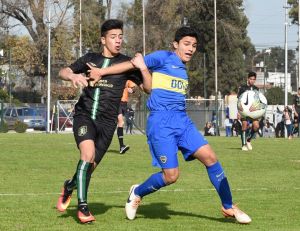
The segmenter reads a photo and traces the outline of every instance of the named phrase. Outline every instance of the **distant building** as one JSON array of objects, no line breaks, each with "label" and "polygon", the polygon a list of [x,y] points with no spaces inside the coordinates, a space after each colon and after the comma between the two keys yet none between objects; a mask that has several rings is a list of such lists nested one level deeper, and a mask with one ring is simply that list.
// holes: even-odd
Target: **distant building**
[{"label": "distant building", "polygon": [[[279,87],[284,88],[285,86],[285,73],[279,72],[268,72],[268,75],[267,82],[274,87]],[[291,79],[291,74],[289,73],[287,73],[287,91],[291,93],[292,92]]]},{"label": "distant building", "polygon": [[[255,67],[255,70],[257,74],[256,84],[255,84],[258,88],[267,90],[273,87],[279,87],[283,89],[285,88],[285,73],[281,72],[264,72],[264,63],[262,62],[258,63],[257,63]],[[291,73],[287,73],[287,91],[291,93],[292,93],[291,77]]]}]

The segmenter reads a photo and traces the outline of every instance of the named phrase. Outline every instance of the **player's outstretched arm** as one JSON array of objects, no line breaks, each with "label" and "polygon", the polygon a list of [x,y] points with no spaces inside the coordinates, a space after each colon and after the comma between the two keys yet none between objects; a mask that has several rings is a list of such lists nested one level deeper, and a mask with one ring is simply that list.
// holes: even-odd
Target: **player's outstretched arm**
[{"label": "player's outstretched arm", "polygon": [[143,77],[143,83],[141,87],[146,93],[150,94],[152,87],[152,78],[151,74],[148,69],[144,61],[144,59],[141,53],[137,53],[132,59],[131,62],[136,68],[140,69],[141,72]]},{"label": "player's outstretched arm", "polygon": [[89,76],[92,81],[93,79],[93,82],[97,82],[103,77],[101,76],[109,75],[118,74],[131,70],[135,69],[134,65],[129,61],[126,61],[115,65],[104,68],[98,68],[93,66],[89,63],[87,63],[90,69],[88,72],[89,72]]},{"label": "player's outstretched arm", "polygon": [[61,69],[59,73],[59,77],[64,80],[67,81],[71,81],[73,85],[75,88],[80,87],[84,87],[88,86],[88,82],[89,78],[84,76],[85,75],[79,74],[75,74],[72,70],[71,68],[67,67],[62,69]]}]

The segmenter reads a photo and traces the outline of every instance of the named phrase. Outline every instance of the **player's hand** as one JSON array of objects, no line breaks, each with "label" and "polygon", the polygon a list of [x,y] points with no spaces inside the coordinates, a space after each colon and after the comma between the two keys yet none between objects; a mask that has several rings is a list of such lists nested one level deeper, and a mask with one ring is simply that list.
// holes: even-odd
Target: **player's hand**
[{"label": "player's hand", "polygon": [[75,88],[82,87],[87,87],[88,85],[88,80],[90,79],[82,74],[73,74],[70,79],[70,80]]},{"label": "player's hand", "polygon": [[134,89],[130,87],[127,88],[128,93],[130,93],[130,94],[134,92]]},{"label": "player's hand", "polygon": [[137,68],[141,70],[141,71],[147,69],[147,67],[144,61],[143,55],[140,53],[136,53],[134,57],[131,59],[131,63]]},{"label": "player's hand", "polygon": [[92,86],[101,79],[102,75],[101,73],[101,69],[96,67],[90,63],[86,63],[87,65],[90,69],[91,70],[88,70],[89,75],[89,79]]}]

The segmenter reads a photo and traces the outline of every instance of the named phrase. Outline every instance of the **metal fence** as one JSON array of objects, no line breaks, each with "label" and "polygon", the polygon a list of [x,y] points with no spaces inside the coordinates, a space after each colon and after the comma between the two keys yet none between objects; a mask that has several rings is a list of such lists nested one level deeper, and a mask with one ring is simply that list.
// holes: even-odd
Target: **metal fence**
[{"label": "metal fence", "polygon": [[[190,117],[193,121],[198,129],[199,130],[203,131],[205,126],[206,122],[214,120],[214,115],[216,115],[217,120],[219,127],[222,127],[225,119],[226,114],[224,106],[224,100],[219,98],[217,107],[218,114],[215,113],[216,109],[215,100],[207,99],[187,99],[186,102],[187,112]],[[131,106],[135,112],[135,123],[136,127],[140,130],[145,131],[147,119],[149,112],[146,106],[146,102],[147,98],[144,94],[139,102],[131,102]]]}]

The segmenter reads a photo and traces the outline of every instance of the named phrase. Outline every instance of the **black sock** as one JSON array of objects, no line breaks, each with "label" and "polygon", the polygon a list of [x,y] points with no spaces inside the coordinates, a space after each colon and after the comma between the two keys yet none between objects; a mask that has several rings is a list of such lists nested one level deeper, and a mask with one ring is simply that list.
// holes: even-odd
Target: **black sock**
[{"label": "black sock", "polygon": [[125,146],[124,145],[123,140],[123,127],[118,127],[117,129],[117,133],[120,146],[121,147]]},{"label": "black sock", "polygon": [[72,178],[67,184],[67,189],[68,191],[72,191],[72,190],[76,189],[77,185],[77,170],[80,163],[80,160],[79,160],[77,165],[75,173]]},{"label": "black sock", "polygon": [[256,132],[257,131],[255,131],[252,129],[249,136],[248,135],[247,142],[250,142]]},{"label": "black sock", "polygon": [[90,163],[92,164],[88,167],[87,171],[86,180],[86,191],[88,191],[88,189],[91,177],[93,170],[93,163]]}]

